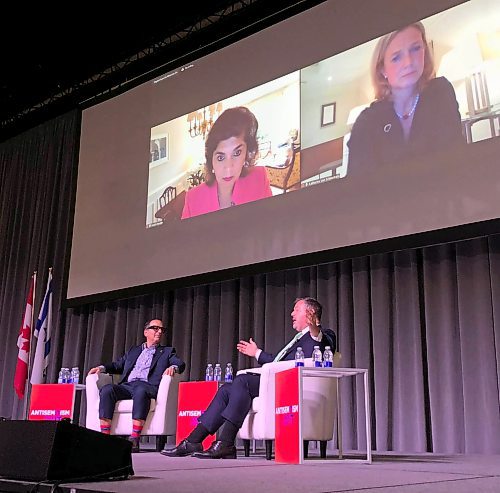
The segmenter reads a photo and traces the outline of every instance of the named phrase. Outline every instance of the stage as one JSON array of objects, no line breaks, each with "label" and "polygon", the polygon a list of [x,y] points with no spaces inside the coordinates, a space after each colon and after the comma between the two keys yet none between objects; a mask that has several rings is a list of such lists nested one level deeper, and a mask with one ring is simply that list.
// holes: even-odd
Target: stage
[{"label": "stage", "polygon": [[[375,454],[372,465],[333,461],[327,464],[318,462],[313,458],[303,465],[283,465],[265,460],[263,453],[247,458],[242,457],[242,451],[238,451],[238,460],[203,460],[192,458],[167,458],[156,452],[146,451],[133,455],[134,476],[124,481],[85,483],[65,483],[52,490],[75,493],[86,492],[200,493],[205,492],[230,493],[253,493],[257,491],[267,491],[275,493],[319,493],[359,491],[365,493],[395,492],[410,493],[438,493],[451,491],[455,493],[500,492],[500,456],[467,455],[413,454],[404,455],[391,453]],[[0,479],[0,492],[51,491],[51,485],[30,483]]]}]

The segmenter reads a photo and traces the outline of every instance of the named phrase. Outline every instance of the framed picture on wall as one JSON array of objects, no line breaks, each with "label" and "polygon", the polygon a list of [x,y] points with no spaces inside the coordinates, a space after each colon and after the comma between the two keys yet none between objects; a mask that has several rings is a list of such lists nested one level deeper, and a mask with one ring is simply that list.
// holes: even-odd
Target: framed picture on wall
[{"label": "framed picture on wall", "polygon": [[168,134],[163,134],[151,138],[150,145],[150,164],[160,160],[164,161],[168,161],[169,157],[169,143]]},{"label": "framed picture on wall", "polygon": [[336,102],[326,104],[322,105],[321,110],[321,127],[327,126],[335,123],[336,111]]}]

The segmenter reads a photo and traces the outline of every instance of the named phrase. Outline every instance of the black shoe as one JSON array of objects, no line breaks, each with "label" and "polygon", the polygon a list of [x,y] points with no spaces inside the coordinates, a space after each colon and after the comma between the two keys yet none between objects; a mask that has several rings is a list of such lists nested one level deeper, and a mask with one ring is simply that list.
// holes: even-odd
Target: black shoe
[{"label": "black shoe", "polygon": [[138,453],[140,452],[139,441],[139,437],[133,437],[132,436],[128,437],[128,439],[132,444],[132,453]]},{"label": "black shoe", "polygon": [[203,448],[201,443],[192,443],[185,439],[180,442],[178,446],[170,449],[164,448],[160,453],[163,455],[170,457],[182,457],[190,455],[196,452],[202,452]]},{"label": "black shoe", "polygon": [[236,459],[236,447],[233,445],[229,445],[224,442],[218,440],[213,443],[206,451],[193,453],[193,457],[205,459]]}]

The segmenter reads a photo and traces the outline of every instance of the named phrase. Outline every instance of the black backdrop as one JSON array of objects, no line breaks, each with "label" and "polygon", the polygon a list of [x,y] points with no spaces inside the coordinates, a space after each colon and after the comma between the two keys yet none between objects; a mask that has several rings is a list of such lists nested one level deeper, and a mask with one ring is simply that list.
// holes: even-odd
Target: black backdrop
[{"label": "black backdrop", "polygon": [[[153,292],[138,297],[98,303],[61,310],[65,256],[70,243],[76,160],[80,115],[75,111],[49,122],[0,145],[0,330],[4,343],[0,351],[0,415],[19,419],[24,411],[12,388],[17,355],[16,341],[23,313],[29,276],[34,269],[39,272],[35,313],[39,310],[49,265],[54,267],[54,329],[49,381],[55,381],[59,366],[78,366],[85,372],[92,366],[120,355],[129,347],[142,340],[142,323],[153,317],[162,317],[170,329],[167,338],[189,365],[183,378],[200,379],[207,362],[231,362],[240,369],[254,363],[236,353],[235,342],[250,336],[269,350],[277,350],[291,337],[290,313],[295,296],[314,295],[325,305],[324,323],[337,331],[344,366],[369,367],[372,397],[372,424],[376,450],[458,453],[500,453],[500,290],[500,234],[453,243],[375,255],[316,266],[247,277],[195,287]],[[364,417],[360,389],[349,383],[343,405],[353,419],[344,421],[345,447],[364,447]]]}]

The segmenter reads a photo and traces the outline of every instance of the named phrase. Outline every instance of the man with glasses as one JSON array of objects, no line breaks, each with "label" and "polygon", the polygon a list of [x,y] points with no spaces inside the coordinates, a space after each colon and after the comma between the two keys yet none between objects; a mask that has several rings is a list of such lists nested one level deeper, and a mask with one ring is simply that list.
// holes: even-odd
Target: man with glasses
[{"label": "man with glasses", "polygon": [[141,345],[132,347],[127,353],[118,360],[112,363],[92,368],[88,374],[103,372],[121,375],[119,383],[105,385],[100,390],[99,414],[101,431],[106,434],[110,434],[111,424],[116,402],[120,400],[133,399],[133,407],[132,411],[133,427],[132,434],[129,438],[133,446],[133,452],[139,452],[139,439],[150,408],[150,400],[156,397],[163,374],[172,376],[176,373],[182,373],[185,368],[185,364],[176,354],[175,348],[160,345],[160,339],[165,329],[161,320],[153,319],[145,325],[144,330],[145,342]]}]

